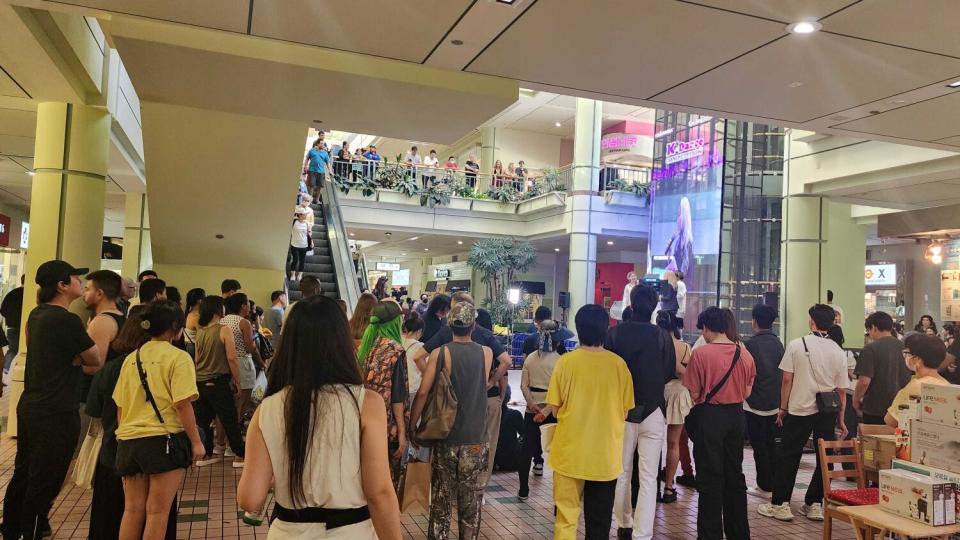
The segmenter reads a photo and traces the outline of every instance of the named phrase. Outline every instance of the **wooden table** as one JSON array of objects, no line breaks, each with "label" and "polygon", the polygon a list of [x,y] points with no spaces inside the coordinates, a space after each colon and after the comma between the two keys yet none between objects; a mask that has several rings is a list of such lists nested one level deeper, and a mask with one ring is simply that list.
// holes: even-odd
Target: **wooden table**
[{"label": "wooden table", "polygon": [[936,538],[947,540],[951,534],[960,534],[960,524],[935,527],[923,524],[885,511],[878,505],[868,505],[866,506],[843,506],[830,510],[837,517],[842,516],[850,521],[854,528],[857,540],[872,540],[876,534],[880,538],[886,538],[889,533],[895,533],[906,539],[913,538]]}]

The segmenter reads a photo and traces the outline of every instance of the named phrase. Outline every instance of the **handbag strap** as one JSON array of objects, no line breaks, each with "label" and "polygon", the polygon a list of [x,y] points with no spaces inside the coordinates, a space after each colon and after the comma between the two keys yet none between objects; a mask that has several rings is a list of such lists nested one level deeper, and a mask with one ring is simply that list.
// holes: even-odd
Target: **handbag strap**
[{"label": "handbag strap", "polygon": [[160,423],[165,425],[165,422],[161,414],[158,406],[147,382],[147,375],[142,365],[141,359],[140,348],[138,348],[136,352],[136,364],[141,384],[145,392],[147,401],[150,403]]},{"label": "handbag strap", "polygon": [[[804,348],[806,358],[807,358],[811,373],[811,377],[816,385],[818,394],[824,390],[821,390],[822,386],[819,381],[811,359],[810,351],[805,341],[805,337],[800,337]],[[828,390],[833,392],[833,389]]]},{"label": "handbag strap", "polygon": [[740,345],[736,345],[736,350],[730,366],[724,375],[705,397],[703,403],[706,404],[713,398],[726,383],[739,360],[741,356],[741,349]]}]

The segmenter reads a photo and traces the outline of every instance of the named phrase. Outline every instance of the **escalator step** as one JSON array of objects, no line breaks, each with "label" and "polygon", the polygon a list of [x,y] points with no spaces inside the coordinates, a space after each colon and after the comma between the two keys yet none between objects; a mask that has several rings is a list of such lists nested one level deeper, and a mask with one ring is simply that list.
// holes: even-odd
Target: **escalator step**
[{"label": "escalator step", "polygon": [[322,264],[331,265],[333,264],[332,257],[328,256],[316,255],[308,255],[305,260],[306,264]]},{"label": "escalator step", "polygon": [[328,274],[333,275],[334,271],[334,268],[332,264],[315,264],[307,263],[304,267],[305,273],[314,275],[319,274]]}]

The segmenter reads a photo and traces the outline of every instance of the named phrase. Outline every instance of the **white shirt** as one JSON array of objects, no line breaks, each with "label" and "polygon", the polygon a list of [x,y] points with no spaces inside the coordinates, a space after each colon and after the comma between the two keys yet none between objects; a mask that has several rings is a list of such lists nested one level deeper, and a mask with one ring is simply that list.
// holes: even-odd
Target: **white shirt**
[{"label": "white shirt", "polygon": [[309,224],[305,221],[296,220],[292,225],[291,234],[291,246],[295,248],[308,248],[308,233],[310,229]]},{"label": "white shirt", "polygon": [[849,385],[846,354],[835,342],[829,339],[810,334],[793,340],[787,345],[784,356],[779,366],[782,371],[794,374],[788,406],[788,413],[795,416],[809,416],[817,413],[816,393],[832,391],[837,388],[846,389]]},{"label": "white shirt", "polygon": [[419,154],[412,154],[411,152],[407,152],[405,156],[404,161],[413,165],[419,165],[421,162],[421,158]]},{"label": "white shirt", "polygon": [[836,312],[837,316],[837,320],[838,324],[842,325],[844,321],[844,313],[841,307],[837,305],[833,304],[828,304],[828,306],[832,308]]},{"label": "white shirt", "polygon": [[423,343],[411,338],[403,338],[402,346],[406,352],[408,383],[408,392],[410,396],[415,396],[422,382],[422,374],[419,368],[415,363],[414,358],[419,350],[423,347]]},{"label": "white shirt", "polygon": [[315,219],[315,215],[314,211],[311,206],[307,205],[301,205],[297,207],[297,210],[305,214],[305,220],[309,225],[311,229],[314,225]]},{"label": "white shirt", "polygon": [[687,292],[687,288],[683,280],[678,280],[676,285],[676,289],[677,293],[676,297],[679,307],[675,317],[679,318],[684,318],[685,314],[685,300]]},{"label": "white shirt", "polygon": [[439,161],[437,158],[429,156],[429,155],[423,158],[423,165],[426,167],[438,167]]},{"label": "white shirt", "polygon": [[629,282],[624,286],[624,292],[622,300],[623,308],[630,307],[631,303],[630,295],[634,285]]}]

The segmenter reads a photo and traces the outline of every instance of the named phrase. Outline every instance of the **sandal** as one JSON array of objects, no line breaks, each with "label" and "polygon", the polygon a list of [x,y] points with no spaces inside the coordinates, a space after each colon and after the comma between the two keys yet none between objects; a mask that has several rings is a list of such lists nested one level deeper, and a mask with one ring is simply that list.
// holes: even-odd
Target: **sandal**
[{"label": "sandal", "polygon": [[671,503],[676,502],[678,498],[676,488],[665,488],[663,489],[663,493],[661,497],[661,503]]}]

